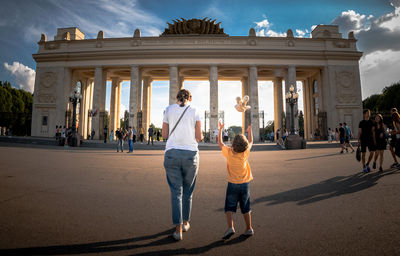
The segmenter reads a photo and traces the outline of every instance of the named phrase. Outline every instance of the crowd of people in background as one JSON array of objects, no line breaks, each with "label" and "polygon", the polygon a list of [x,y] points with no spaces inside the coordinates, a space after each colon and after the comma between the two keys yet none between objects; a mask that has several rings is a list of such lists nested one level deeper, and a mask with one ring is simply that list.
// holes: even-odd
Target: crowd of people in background
[{"label": "crowd of people in background", "polygon": [[[387,148],[387,144],[389,144],[389,148],[394,161],[390,168],[400,168],[397,158],[400,156],[400,116],[396,108],[391,108],[391,115],[392,123],[390,128],[384,124],[382,114],[377,113],[372,121],[370,118],[371,114],[369,109],[363,110],[363,120],[361,120],[359,124],[358,141],[358,146],[361,152],[361,162],[363,167],[362,169],[363,173],[367,173],[371,171],[370,164],[372,160],[372,169],[377,169],[377,162],[379,159],[379,172],[383,172],[383,168],[384,152]],[[368,148],[369,154],[367,161],[366,159],[366,154]]]}]

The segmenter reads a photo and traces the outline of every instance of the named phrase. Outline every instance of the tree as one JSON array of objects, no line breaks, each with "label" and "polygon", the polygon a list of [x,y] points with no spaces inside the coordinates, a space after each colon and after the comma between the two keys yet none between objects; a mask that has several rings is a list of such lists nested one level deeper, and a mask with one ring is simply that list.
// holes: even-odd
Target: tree
[{"label": "tree", "polygon": [[32,94],[21,89],[16,89],[12,87],[10,83],[6,81],[2,83],[0,80],[0,127],[6,127],[12,129],[12,133],[15,135],[30,135],[31,128],[32,112],[33,95]]},{"label": "tree", "polygon": [[233,135],[233,137],[237,135],[237,134],[241,134],[242,132],[242,127],[240,126],[230,126],[227,130],[229,131],[227,132]]}]

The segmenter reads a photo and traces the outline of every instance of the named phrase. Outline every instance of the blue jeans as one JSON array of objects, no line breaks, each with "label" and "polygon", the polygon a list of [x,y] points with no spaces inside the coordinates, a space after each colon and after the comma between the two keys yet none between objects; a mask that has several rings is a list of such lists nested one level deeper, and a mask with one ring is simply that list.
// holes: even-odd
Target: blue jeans
[{"label": "blue jeans", "polygon": [[172,220],[174,225],[178,225],[183,223],[183,221],[189,221],[190,219],[192,203],[192,195],[195,187],[199,164],[199,156],[198,152],[186,150],[171,149],[165,152],[164,164],[167,179],[171,192]]},{"label": "blue jeans", "polygon": [[133,152],[133,140],[129,139],[129,152]]},{"label": "blue jeans", "polygon": [[117,146],[117,153],[120,149],[121,151],[122,153],[123,151],[123,145],[124,143],[122,139],[118,139]]},{"label": "blue jeans", "polygon": [[240,206],[242,214],[245,214],[250,212],[251,211],[250,206],[250,184],[249,182],[240,184],[236,184],[228,182],[227,190],[226,193],[225,208],[225,212],[236,212],[238,202]]}]

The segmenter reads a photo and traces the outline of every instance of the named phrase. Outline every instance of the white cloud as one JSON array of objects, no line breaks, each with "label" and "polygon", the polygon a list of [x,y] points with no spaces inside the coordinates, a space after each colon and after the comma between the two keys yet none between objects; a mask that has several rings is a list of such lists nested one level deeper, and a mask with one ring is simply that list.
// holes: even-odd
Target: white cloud
[{"label": "white cloud", "polygon": [[296,29],[295,31],[297,35],[297,37],[303,38],[308,36],[309,38],[310,36],[310,31],[307,29],[303,30],[299,29]]},{"label": "white cloud", "polygon": [[[286,37],[288,33],[284,32],[279,32],[272,29],[271,28],[273,27],[273,23],[270,23],[266,16],[264,15],[263,14],[264,20],[256,22],[253,22],[256,24],[255,28],[257,37],[258,36],[271,37]],[[303,30],[299,29],[295,29],[296,33],[296,36],[301,38],[304,37],[310,37],[310,31],[307,29]]]},{"label": "white cloud", "polygon": [[15,78],[16,82],[19,86],[19,88],[29,92],[33,93],[35,78],[35,70],[18,62],[13,62],[13,64],[11,65],[7,63],[3,63],[6,70],[10,71]]},{"label": "white cloud", "polygon": [[255,31],[256,29],[256,34],[257,36],[272,37],[286,37],[286,33],[278,32],[275,31],[270,28],[274,25],[273,24],[269,22],[265,15],[263,15],[264,19],[264,20],[257,22],[253,22],[256,24]]}]

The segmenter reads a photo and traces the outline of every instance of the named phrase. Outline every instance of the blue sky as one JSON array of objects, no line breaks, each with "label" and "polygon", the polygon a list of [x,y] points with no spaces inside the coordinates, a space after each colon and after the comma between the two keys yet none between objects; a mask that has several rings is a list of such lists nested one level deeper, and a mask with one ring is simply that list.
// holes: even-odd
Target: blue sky
[{"label": "blue sky", "polygon": [[[360,65],[363,98],[381,91],[383,87],[400,80],[399,64],[400,60],[400,1],[370,0],[357,1],[353,0],[320,1],[231,1],[149,0],[145,1],[119,0],[110,1],[104,0],[67,1],[55,0],[32,1],[28,0],[2,0],[0,12],[0,80],[7,80],[21,88],[32,91],[35,72],[35,63],[31,55],[37,51],[37,43],[41,33],[45,33],[50,41],[53,38],[58,27],[78,26],[85,34],[86,38],[94,38],[99,30],[103,30],[106,37],[120,37],[131,36],[135,28],[140,28],[143,36],[157,36],[166,28],[166,22],[179,18],[198,18],[209,17],[221,22],[225,32],[232,36],[247,35],[249,28],[254,27],[259,36],[276,36],[283,35],[289,27],[294,31],[296,36],[309,37],[312,26],[319,24],[338,24],[345,38],[350,30],[355,31],[358,49],[364,52]],[[167,104],[168,86],[167,82],[156,82],[153,86],[153,95],[152,120],[156,125],[160,123],[159,111]],[[271,119],[273,111],[271,104],[266,104],[272,100],[272,87],[270,82],[260,82],[260,109],[264,109],[268,115],[267,119]],[[237,82],[221,85],[222,92],[232,92],[229,97],[220,97],[220,107],[229,112],[232,105],[228,99],[241,90]],[[199,98],[205,99],[209,93],[207,82],[185,83],[185,85],[198,93]],[[122,104],[127,107],[127,95],[129,83],[124,83]],[[227,117],[227,125],[237,124],[237,117]],[[206,105],[198,108],[203,111]]]}]

